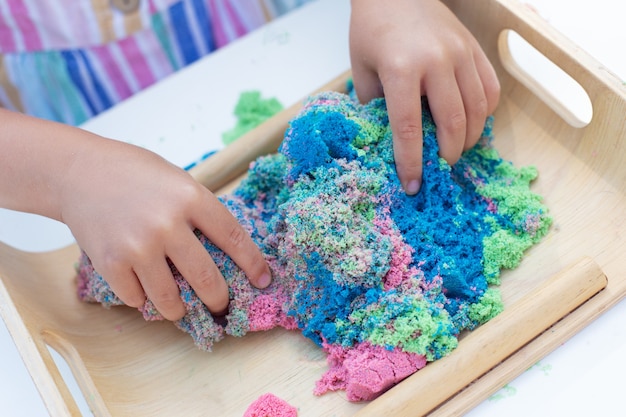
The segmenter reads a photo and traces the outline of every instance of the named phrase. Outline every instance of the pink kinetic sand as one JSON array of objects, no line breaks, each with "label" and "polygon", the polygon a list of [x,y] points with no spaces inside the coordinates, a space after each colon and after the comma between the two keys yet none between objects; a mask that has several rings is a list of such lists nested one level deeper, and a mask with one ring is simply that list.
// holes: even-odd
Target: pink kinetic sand
[{"label": "pink kinetic sand", "polygon": [[242,417],[297,417],[297,409],[289,404],[285,401],[270,393],[266,393],[253,402],[248,408]]}]

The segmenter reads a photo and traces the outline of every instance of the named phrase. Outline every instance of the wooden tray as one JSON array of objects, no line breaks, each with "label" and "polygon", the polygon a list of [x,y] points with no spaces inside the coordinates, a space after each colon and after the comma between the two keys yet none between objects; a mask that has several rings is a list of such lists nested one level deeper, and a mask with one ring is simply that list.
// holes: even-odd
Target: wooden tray
[{"label": "wooden tray", "polygon": [[[99,416],[241,416],[249,404],[262,394],[270,391],[299,408],[299,417],[313,416],[448,415],[462,414],[554,349],[626,295],[626,130],[626,90],[621,82],[529,10],[512,0],[449,0],[450,6],[480,40],[497,70],[503,87],[501,102],[495,116],[496,145],[503,156],[519,165],[537,165],[541,176],[532,187],[543,196],[556,221],[549,235],[530,251],[520,267],[503,275],[502,289],[506,307],[503,314],[465,337],[452,355],[427,366],[373,402],[356,404],[347,402],[341,392],[313,397],[314,383],[327,368],[323,352],[298,333],[278,330],[227,339],[217,344],[213,353],[197,351],[190,337],[168,323],[146,323],[137,311],[123,307],[108,310],[79,302],[75,297],[74,267],[79,251],[75,245],[48,253],[28,253],[0,244],[0,311],[52,416],[81,415],[45,345],[53,347],[67,360],[93,412]],[[558,103],[517,72],[502,36],[505,31],[513,29],[580,83],[592,100],[594,116],[585,128],[572,127],[560,115]],[[288,120],[299,110],[296,104],[192,171],[197,178],[213,190],[222,189],[243,173],[250,159],[276,149]],[[326,88],[341,88],[345,74]],[[541,332],[557,321],[547,332]]]}]

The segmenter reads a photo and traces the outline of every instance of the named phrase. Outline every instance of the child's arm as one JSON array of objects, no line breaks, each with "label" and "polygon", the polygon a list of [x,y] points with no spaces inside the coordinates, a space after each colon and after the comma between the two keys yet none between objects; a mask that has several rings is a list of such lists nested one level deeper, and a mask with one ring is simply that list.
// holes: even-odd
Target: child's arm
[{"label": "child's arm", "polygon": [[494,111],[499,99],[500,87],[494,70],[476,40],[449,9],[438,0],[353,0],[350,30],[350,46],[354,85],[359,98],[363,103],[377,97],[385,96],[393,135],[394,153],[399,177],[406,192],[411,195],[417,192],[421,183],[422,167],[422,149],[421,96],[426,95],[437,127],[440,156],[452,164],[458,160],[463,150],[469,149],[478,141],[487,116]]},{"label": "child's arm", "polygon": [[165,318],[173,320],[183,317],[185,310],[166,258],[172,261],[212,312],[221,313],[228,305],[228,292],[226,283],[210,257],[193,233],[194,228],[198,228],[240,266],[255,286],[264,287],[270,283],[270,271],[261,253],[249,236],[212,193],[192,179],[190,175],[152,152],[121,142],[106,139],[77,128],[41,120],[0,109],[0,207],[39,214],[64,222],[71,230],[81,248],[87,253],[96,269],[107,281],[115,293],[129,306],[140,307],[148,296]]}]

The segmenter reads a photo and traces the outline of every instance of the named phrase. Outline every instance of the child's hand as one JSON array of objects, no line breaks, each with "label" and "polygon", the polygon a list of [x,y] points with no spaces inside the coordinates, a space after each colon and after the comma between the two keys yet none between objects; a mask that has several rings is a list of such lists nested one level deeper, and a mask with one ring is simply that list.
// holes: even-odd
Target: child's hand
[{"label": "child's hand", "polygon": [[95,268],[109,284],[114,292],[128,305],[135,307],[143,306],[146,295],[164,317],[171,320],[179,319],[186,313],[166,258],[170,259],[206,305],[212,313],[222,313],[227,307],[229,298],[227,285],[213,261],[193,232],[196,227],[237,263],[256,287],[264,287],[270,284],[270,271],[260,251],[243,228],[211,192],[196,182],[189,174],[167,162],[157,155],[140,148],[123,143],[95,138],[82,138],[83,142],[99,141],[97,148],[81,146],[72,160],[61,195],[61,220],[70,227],[79,245],[89,256]]},{"label": "child's hand", "polygon": [[229,302],[228,288],[217,267],[194,233],[196,227],[236,263],[256,287],[265,288],[271,281],[270,270],[261,253],[248,234],[215,196],[183,170],[171,164],[156,154],[139,147],[103,138],[80,129],[0,109],[0,168],[0,207],[40,214],[63,222],[70,228],[80,247],[87,253],[93,265],[123,302],[134,307],[141,307],[147,296],[166,319],[175,320],[184,316],[185,309],[166,259],[170,259],[211,312],[219,314],[225,310]]},{"label": "child's hand", "polygon": [[393,135],[394,153],[398,175],[407,194],[415,194],[420,188],[422,176],[422,145],[421,96],[426,95],[437,129],[440,156],[453,164],[459,159],[462,151],[469,149],[478,141],[487,116],[494,111],[499,99],[500,87],[494,70],[476,40],[449,9],[438,0],[396,0],[389,2],[378,0],[352,0],[352,12],[350,30],[350,46],[354,85],[360,101],[366,102],[376,97],[385,96]]}]

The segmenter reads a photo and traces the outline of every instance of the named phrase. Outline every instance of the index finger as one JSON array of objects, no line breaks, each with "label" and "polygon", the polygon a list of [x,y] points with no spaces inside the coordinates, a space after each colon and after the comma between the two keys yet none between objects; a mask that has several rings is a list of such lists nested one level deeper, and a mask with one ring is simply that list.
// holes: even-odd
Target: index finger
[{"label": "index finger", "polygon": [[419,81],[412,83],[408,83],[404,80],[399,79],[389,81],[383,85],[387,107],[393,138],[394,155],[397,173],[403,188],[406,193],[410,195],[416,194],[421,186],[423,163],[422,158],[423,148],[422,115],[420,85]]},{"label": "index finger", "polygon": [[200,299],[212,313],[217,314],[224,312],[227,308],[229,303],[229,294],[228,287],[224,278],[212,258],[198,239],[197,239],[192,230],[186,230],[183,234],[179,235],[177,239],[173,239],[168,245],[168,256],[186,281],[190,284],[196,294]]},{"label": "index finger", "polygon": [[263,255],[248,233],[222,203],[212,193],[208,193],[211,209],[210,216],[203,216],[193,220],[196,227],[214,244],[228,255],[243,271],[251,283],[258,288],[265,288],[271,283],[271,272]]}]

